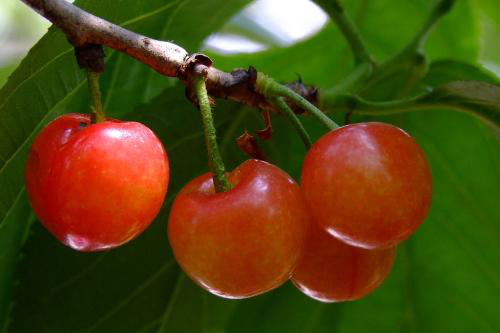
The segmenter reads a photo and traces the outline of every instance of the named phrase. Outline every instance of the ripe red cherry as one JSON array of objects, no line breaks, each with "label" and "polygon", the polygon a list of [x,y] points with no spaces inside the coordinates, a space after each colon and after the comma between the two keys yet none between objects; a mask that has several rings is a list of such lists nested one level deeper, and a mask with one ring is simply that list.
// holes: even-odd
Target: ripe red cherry
[{"label": "ripe red cherry", "polygon": [[314,219],[331,234],[351,245],[368,248],[386,248],[394,246],[402,241],[415,231],[426,216],[431,200],[431,173],[423,152],[412,138],[402,130],[391,125],[380,123],[359,123],[334,130],[321,137],[311,148],[305,158],[302,171],[302,188]]},{"label": "ripe red cherry", "polygon": [[199,285],[216,295],[228,298],[244,298],[263,293],[280,285],[289,279],[292,270],[301,254],[308,229],[308,213],[299,187],[287,174],[275,166],[259,160],[248,160],[229,174],[228,178],[233,188],[227,192],[215,193],[211,174],[207,173],[191,181],[181,190],[173,204],[168,223],[168,237],[176,259],[185,272]]},{"label": "ripe red cherry", "polygon": [[390,271],[393,261],[395,252],[394,248],[370,250],[348,245],[340,241],[317,226],[313,226],[303,255],[292,275],[292,281],[298,289],[308,296],[323,302],[338,302],[358,299],[370,293],[382,283]]},{"label": "ripe red cherry", "polygon": [[58,239],[71,248],[82,251],[96,251],[116,247],[132,239],[144,230],[158,213],[164,199],[169,179],[169,169],[167,156],[161,143],[151,130],[137,122],[122,122],[109,119],[99,124],[91,124],[88,116],[79,114],[66,114],[56,119],[44,128],[35,140],[28,157],[25,174],[27,192],[33,208],[41,223]]}]

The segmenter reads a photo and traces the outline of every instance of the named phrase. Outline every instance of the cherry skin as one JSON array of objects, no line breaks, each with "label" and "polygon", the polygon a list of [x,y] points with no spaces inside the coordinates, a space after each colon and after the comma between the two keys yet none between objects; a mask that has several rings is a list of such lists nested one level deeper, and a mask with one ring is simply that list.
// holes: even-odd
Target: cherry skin
[{"label": "cherry skin", "polygon": [[159,211],[166,193],[169,177],[169,167],[166,153],[159,139],[144,125],[134,122],[122,122],[110,119],[98,124],[91,124],[88,116],[80,114],[66,114],[49,123],[35,139],[28,157],[25,173],[26,190],[33,208],[41,223],[57,238],[67,246],[80,251],[97,251],[116,247],[132,239],[142,232],[152,221]]},{"label": "cherry skin", "polygon": [[369,250],[348,245],[336,239],[318,226],[312,226],[304,253],[292,275],[292,281],[297,288],[310,297],[323,302],[336,302],[354,300],[364,297],[378,287],[384,280],[390,271],[395,253],[394,248]]},{"label": "cherry skin", "polygon": [[306,154],[301,175],[302,188],[315,221],[331,234],[349,244],[366,248],[388,248],[396,245],[411,235],[418,227],[426,216],[431,201],[432,183],[430,169],[424,154],[413,138],[402,130],[392,125],[380,123],[360,123],[342,127],[326,134],[317,141]]},{"label": "cherry skin", "polygon": [[215,295],[234,299],[250,297],[266,292],[284,283],[289,277],[302,251],[308,229],[308,213],[300,188],[284,171],[268,163],[258,160],[248,160],[227,175],[233,187],[228,192],[215,193],[211,174],[207,173],[192,180],[179,193],[172,206],[168,223],[168,237],[176,259],[185,272],[199,285]]}]

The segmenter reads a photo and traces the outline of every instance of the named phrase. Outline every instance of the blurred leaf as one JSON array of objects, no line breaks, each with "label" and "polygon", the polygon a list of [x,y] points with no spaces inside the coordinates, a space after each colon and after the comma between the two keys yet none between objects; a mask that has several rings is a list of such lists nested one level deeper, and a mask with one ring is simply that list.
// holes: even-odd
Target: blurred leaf
[{"label": "blurred leaf", "polygon": [[275,47],[279,45],[280,41],[276,36],[272,35],[261,25],[253,20],[250,14],[244,14],[240,13],[224,25],[222,29],[218,31],[218,34],[226,34],[238,36],[263,45],[269,47]]},{"label": "blurred leaf", "polygon": [[477,2],[479,6],[484,12],[486,14],[496,21],[500,26],[500,4],[498,1],[494,0],[477,0]]},{"label": "blurred leaf", "polygon": [[445,60],[432,63],[426,76],[422,81],[421,85],[423,86],[436,88],[428,98],[423,98],[423,102],[430,101],[444,102],[457,105],[459,107],[463,107],[465,112],[470,112],[484,121],[490,126],[498,131],[500,127],[500,79],[494,74],[481,67],[458,61]]},{"label": "blurred leaf", "polygon": [[[252,65],[258,69],[286,81],[296,80],[298,74],[307,82],[323,87],[328,87],[337,82],[352,70],[352,57],[347,44],[336,27],[330,23],[319,33],[310,39],[287,48],[273,49],[255,54],[235,56],[214,56],[218,67],[228,70],[237,67]],[[357,24],[370,51],[380,63],[385,61],[402,49],[416,32],[433,7],[433,3],[428,1],[398,1],[391,0],[369,1],[358,0],[344,2],[347,12]],[[458,55],[461,60],[473,62],[477,58],[479,42],[479,35],[476,18],[471,13],[471,6],[468,0],[457,1],[449,15],[442,19],[432,31],[425,49],[425,55],[430,59],[441,58],[445,55]],[[410,90],[427,71],[427,65],[422,56],[415,55],[407,59],[396,67],[390,67],[383,77],[367,87],[366,97],[370,99],[385,100],[395,97],[402,97],[401,90]],[[288,56],[293,52],[296,58]],[[457,31],[456,27],[460,27],[460,35]],[[300,58],[308,61],[295,61]],[[397,30],[393,27],[397,23]]]},{"label": "blurred leaf", "polygon": [[[61,245],[36,222],[32,228],[17,275],[19,280],[9,333],[36,332],[295,332],[498,332],[497,296],[500,292],[500,212],[497,207],[500,194],[500,150],[494,133],[477,120],[467,115],[438,109],[397,115],[357,118],[390,122],[400,126],[416,138],[428,157],[432,167],[434,192],[430,214],[416,235],[400,247],[394,268],[386,282],[376,292],[360,301],[338,304],[322,304],[307,298],[289,284],[254,299],[232,301],[215,297],[196,286],[182,274],[173,260],[166,236],[168,209],[175,194],[185,182],[206,170],[206,158],[199,116],[195,108],[186,101],[182,86],[158,76],[143,66],[115,53],[110,53],[103,81],[109,114],[125,119],[141,121],[157,133],[167,148],[171,165],[171,182],[166,203],[151,227],[137,239],[113,251],[95,254],[75,252]],[[224,56],[213,55],[217,67],[228,69],[253,65],[279,79],[289,81],[295,79],[295,72],[300,73],[306,82],[328,87],[348,73],[351,60],[346,44],[333,26],[329,25],[315,37],[293,46],[252,55]],[[349,12],[361,25],[361,32],[379,60],[386,58],[403,46],[431,7],[430,1],[365,1],[346,2]],[[430,43],[426,49],[431,58],[445,56],[474,62],[478,40],[468,1],[458,1],[452,18],[465,36],[456,35],[454,29],[437,26],[435,31],[446,43]],[[226,101],[218,101],[215,117],[224,158],[230,170],[245,158],[232,142],[245,128],[252,132],[263,126],[257,112]],[[285,120],[273,115],[274,139],[261,145],[272,161],[298,179],[305,150],[300,140]],[[165,36],[194,51],[197,45],[190,34],[194,30],[206,33],[208,23],[223,23],[222,17],[214,18],[214,11],[230,5],[218,1],[219,6],[183,2],[177,19]],[[84,89],[74,90],[82,81],[80,76],[61,95],[58,106],[49,108],[51,113],[39,126],[62,112],[84,112],[88,104]],[[488,81],[476,69],[459,70],[431,65],[426,85],[440,85],[450,81],[468,79]],[[72,59],[71,51],[67,51],[67,61],[44,71],[45,84],[39,84],[39,92],[47,93],[58,87],[48,79],[58,76],[80,75]],[[3,222],[20,222],[0,225],[0,245],[3,225],[20,229],[13,233],[19,240],[31,213],[26,213],[25,197],[21,197],[24,206],[14,207]],[[153,36],[165,28],[167,11],[132,23],[134,29]],[[23,119],[12,109],[10,118],[2,118],[6,111],[0,107],[0,122],[17,131],[23,128]],[[120,6],[127,4],[127,13],[144,13],[143,7],[154,6],[155,2],[121,1]],[[304,124],[315,139],[323,133],[322,127],[309,117],[303,117]],[[85,1],[99,7],[102,12],[119,12],[112,1]],[[22,185],[22,171],[0,175]],[[18,156],[12,168],[22,169],[25,153],[21,151]],[[49,53],[58,46],[49,47],[51,33],[41,42]],[[32,54],[17,72],[26,71],[35,58]],[[188,8],[203,6],[195,17],[189,16]],[[8,199],[2,183],[1,203]],[[10,90],[21,82],[15,77],[10,84]],[[388,84],[388,89],[398,90],[401,86]],[[9,150],[0,144],[0,154]],[[27,113],[38,124],[36,114]],[[462,38],[474,42],[464,45]],[[20,100],[30,94],[27,89]]]},{"label": "blurred leaf", "polygon": [[424,84],[433,87],[452,81],[465,80],[472,80],[481,81],[492,84],[499,84],[500,80],[496,75],[483,68],[479,65],[475,65],[465,62],[450,60],[442,60],[431,63],[429,70],[421,82]]},{"label": "blurred leaf", "polygon": [[493,70],[498,74],[500,74],[500,65],[499,67],[500,59],[500,45],[497,41],[500,34],[500,20],[495,21],[488,16],[482,12],[478,15],[481,21],[481,31],[482,29],[481,38],[481,48],[480,61],[487,66]]},{"label": "blurred leaf", "polygon": [[[455,1],[451,11],[438,21],[438,25],[431,30],[423,52],[416,50],[412,53],[405,53],[390,63],[386,63],[375,69],[374,75],[362,88],[360,92],[364,98],[381,101],[403,98],[411,93],[418,82],[427,73],[429,60],[440,59],[454,53],[455,60],[472,61],[477,59],[479,46],[478,39],[479,23],[473,13],[472,5],[467,1]],[[427,13],[428,4],[413,2],[414,8]]]},{"label": "blurred leaf", "polygon": [[[365,40],[369,49],[375,56],[378,61],[382,62],[404,47],[416,32],[437,1],[418,0],[404,1],[385,0],[371,1],[357,0],[359,1],[343,1],[348,13],[358,23],[361,33]],[[431,32],[425,48],[425,54],[433,60],[453,55],[455,59],[473,61],[477,58],[479,43],[478,37],[479,33],[479,27],[475,17],[472,2],[468,0],[455,1],[453,8],[449,14],[445,16]]]},{"label": "blurred leaf", "polygon": [[[466,0],[456,0],[450,13],[446,15],[439,21],[437,26],[431,32],[424,48],[426,56],[432,61],[439,60],[451,57],[456,60],[475,62],[479,54],[480,41],[479,37],[480,31],[480,26],[479,21],[475,15],[474,1]],[[420,1],[418,2],[428,4],[430,1]]]},{"label": "blurred leaf", "polygon": [[6,83],[9,76],[14,70],[17,67],[18,63],[14,63],[16,64],[10,64],[6,66],[0,68],[0,88]]},{"label": "blurred leaf", "polygon": [[[7,223],[22,223],[10,219],[20,199],[27,208],[26,199],[22,194],[24,163],[30,145],[36,134],[48,122],[62,113],[71,112],[88,112],[88,102],[86,86],[83,73],[76,64],[72,48],[62,33],[52,27],[16,69],[0,92],[0,189],[0,245],[0,257],[9,256],[9,260],[0,261],[2,275],[0,279],[1,302],[0,307],[0,328],[4,325],[9,304],[7,299],[13,286],[13,272],[18,256],[17,252],[22,244],[24,230],[17,226],[8,228]],[[144,2],[125,0],[118,4],[114,1],[77,1],[76,4],[93,13],[127,28],[152,37],[178,41],[185,47],[193,51],[210,32],[219,28],[225,20],[242,8],[249,1],[241,0],[220,7],[217,0],[207,1],[194,5],[189,5],[189,0],[174,0],[170,1],[156,0]],[[160,93],[166,87],[172,85],[172,81],[152,71],[147,67],[127,57],[108,50],[109,55],[106,60],[106,71],[102,78],[103,97],[108,116],[115,117],[132,111],[135,105],[149,100]],[[191,24],[204,18],[209,9],[211,13],[211,20],[205,21],[205,25]]]},{"label": "blurred leaf", "polygon": [[[479,66],[452,60],[445,60],[432,63],[426,76],[416,84],[419,88],[415,91],[416,97],[386,102],[374,102],[352,94],[333,95],[327,96],[328,92],[323,97],[322,103],[327,112],[331,110],[349,112],[355,104],[355,113],[362,115],[390,115],[404,112],[425,111],[433,110],[437,108],[451,109],[455,111],[466,113],[479,119],[488,125],[500,136],[500,80],[493,74]],[[401,86],[401,91],[407,87]]]},{"label": "blurred leaf", "polygon": [[345,94],[331,97],[330,100],[324,97],[323,106],[326,111],[332,110],[349,112],[350,110],[359,115],[388,115],[397,114],[405,112],[426,111],[430,111],[441,108],[466,113],[480,119],[494,130],[500,135],[500,86],[480,81],[452,81],[438,86],[430,92],[421,94],[416,97],[412,98],[386,102],[372,102],[354,95]]},{"label": "blurred leaf", "polygon": [[500,86],[486,83],[479,81],[454,81],[440,86],[425,98],[425,101],[444,103],[463,108],[472,112],[500,132]]},{"label": "blurred leaf", "polygon": [[491,108],[500,111],[500,86],[494,85],[479,81],[454,81],[438,87],[429,97],[431,99],[436,99],[440,101],[448,101],[452,103],[467,105],[476,105]]},{"label": "blurred leaf", "polygon": [[0,332],[4,332],[7,330],[8,322],[6,315],[14,304],[12,298],[14,290],[13,285],[16,278],[14,269],[21,259],[19,253],[28,235],[32,222],[36,219],[30,208],[24,191],[21,191],[0,227],[0,243],[2,247],[0,255]]},{"label": "blurred leaf", "polygon": [[[13,320],[10,329],[14,332],[29,332],[36,326],[38,332],[114,332],[137,332],[163,317],[171,306],[180,272],[170,252],[166,235],[167,208],[178,189],[189,180],[190,174],[198,174],[205,171],[207,162],[204,148],[203,131],[199,125],[201,121],[195,108],[185,99],[182,86],[169,89],[149,105],[139,107],[137,112],[129,115],[127,119],[141,121],[154,130],[165,144],[169,155],[171,170],[171,181],[165,206],[150,228],[136,240],[116,250],[103,253],[79,253],[61,245],[37,222],[34,227],[33,236],[29,239],[19,274],[22,278],[22,288],[18,289],[17,303],[12,314]],[[227,122],[230,111],[217,116],[218,123]],[[29,273],[33,271],[44,271],[43,276]],[[186,159],[185,154],[189,151],[193,158]],[[44,267],[55,266],[46,271]],[[83,295],[81,290],[88,290]],[[180,126],[181,121],[187,125]]]}]

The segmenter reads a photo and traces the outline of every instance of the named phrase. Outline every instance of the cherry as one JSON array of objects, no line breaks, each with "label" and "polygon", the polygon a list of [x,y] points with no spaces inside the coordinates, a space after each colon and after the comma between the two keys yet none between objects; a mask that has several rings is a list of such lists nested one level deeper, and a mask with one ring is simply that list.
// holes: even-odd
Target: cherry
[{"label": "cherry", "polygon": [[423,153],[413,138],[399,128],[384,123],[360,123],[339,128],[324,135],[313,145],[306,155],[303,166],[301,179],[303,192],[311,210],[311,214],[318,223],[332,235],[351,245],[368,248],[387,248],[392,247],[404,240],[416,230],[425,217],[430,206],[432,189],[430,169]]},{"label": "cherry", "polygon": [[348,245],[336,239],[318,226],[312,226],[304,253],[292,275],[292,281],[297,288],[310,297],[325,302],[338,302],[358,299],[370,293],[380,285],[389,273],[392,265],[395,253],[395,248],[370,250]]},{"label": "cherry", "polygon": [[275,166],[259,160],[248,160],[227,175],[233,188],[226,192],[215,193],[211,172],[200,176],[188,183],[179,193],[173,204],[168,223],[168,237],[176,259],[185,272],[198,284],[215,295],[230,298],[244,298],[263,293],[280,285],[289,279],[292,270],[301,254],[308,228],[308,213],[300,188],[286,173]]},{"label": "cherry", "polygon": [[169,169],[167,155],[161,143],[151,130],[137,122],[122,122],[110,119],[98,124],[91,124],[88,116],[79,114],[66,114],[49,123],[35,139],[28,157],[25,174],[27,192],[33,208],[41,223],[58,239],[71,248],[82,251],[96,251],[116,247],[134,238],[146,228],[158,213],[164,199],[169,179]]}]

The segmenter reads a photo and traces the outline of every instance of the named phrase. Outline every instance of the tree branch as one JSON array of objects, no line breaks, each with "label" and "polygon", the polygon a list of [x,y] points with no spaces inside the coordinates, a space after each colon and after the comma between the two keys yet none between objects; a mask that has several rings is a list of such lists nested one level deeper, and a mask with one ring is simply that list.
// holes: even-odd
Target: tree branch
[{"label": "tree branch", "polygon": [[101,44],[125,53],[134,58],[144,63],[163,75],[174,77],[177,75],[177,71],[183,63],[188,54],[186,50],[172,43],[156,40],[134,33],[84,11],[68,2],[61,0],[21,0],[40,14],[46,18],[63,31],[67,36],[69,40],[76,48],[88,44]]},{"label": "tree branch", "polygon": [[251,68],[247,70],[240,69],[227,73],[211,66],[212,62],[207,56],[196,54],[190,56],[185,49],[172,43],[153,39],[130,31],[89,13],[64,0],[20,0],[46,18],[65,33],[70,43],[76,47],[80,47],[90,44],[96,44],[103,45],[124,53],[147,65],[162,75],[179,78],[189,87],[190,78],[194,72],[201,73],[206,73],[206,86],[209,94],[215,97],[234,100],[260,109],[275,111],[274,107],[268,103],[265,97],[253,90],[253,85],[256,78],[256,71]]}]

